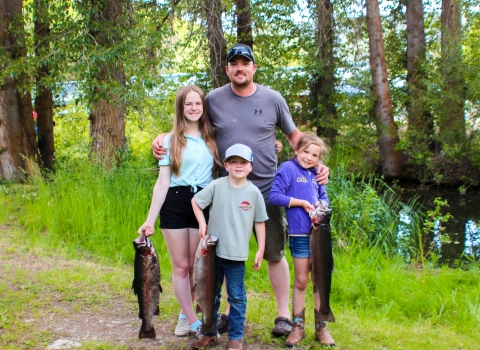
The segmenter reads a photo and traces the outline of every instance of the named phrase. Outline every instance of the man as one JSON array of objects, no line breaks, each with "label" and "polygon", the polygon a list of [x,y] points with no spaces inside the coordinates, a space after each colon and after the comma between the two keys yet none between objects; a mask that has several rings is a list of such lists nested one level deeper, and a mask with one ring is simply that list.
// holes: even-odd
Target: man
[{"label": "man", "polygon": [[[269,278],[276,297],[278,313],[272,334],[278,337],[288,335],[292,328],[292,322],[289,317],[289,292],[290,288],[289,267],[285,258],[286,236],[283,218],[283,208],[271,205],[268,201],[270,191],[275,175],[277,164],[275,132],[277,127],[284,133],[290,144],[294,149],[302,134],[295,126],[286,103],[282,96],[278,92],[253,82],[253,78],[257,68],[251,48],[246,45],[238,44],[228,49],[226,71],[231,83],[210,92],[206,97],[209,115],[215,129],[219,154],[224,154],[227,148],[237,143],[242,143],[250,147],[255,155],[253,170],[247,178],[260,189],[264,198],[269,219],[265,222],[266,228],[266,241],[264,259],[268,261],[268,268]],[[326,184],[328,180],[329,170],[324,164],[319,164],[317,178],[318,183]],[[159,135],[152,144],[154,154],[158,159],[165,153],[162,148],[163,137]],[[221,318],[220,322],[225,322],[229,318]],[[227,175],[224,169],[222,175]]]}]

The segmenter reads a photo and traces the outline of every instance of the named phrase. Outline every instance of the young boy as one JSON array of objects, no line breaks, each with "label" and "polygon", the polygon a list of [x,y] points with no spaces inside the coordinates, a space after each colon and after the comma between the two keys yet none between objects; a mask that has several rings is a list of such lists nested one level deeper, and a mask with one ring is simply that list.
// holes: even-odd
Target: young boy
[{"label": "young boy", "polygon": [[[196,217],[199,223],[199,234],[202,239],[206,235],[207,227],[202,210],[211,204],[208,233],[218,238],[216,253],[217,275],[220,285],[216,292],[215,309],[217,318],[220,304],[221,288],[225,277],[227,284],[228,301],[230,305],[230,310],[228,332],[229,342],[228,349],[243,349],[242,343],[247,301],[244,281],[245,273],[245,261],[248,260],[249,244],[253,224],[255,228],[258,247],[255,257],[253,269],[260,270],[265,246],[265,222],[268,218],[263,197],[259,189],[247,180],[247,175],[252,171],[253,161],[252,149],[242,144],[235,144],[226,150],[224,166],[229,175],[213,181],[202,190],[196,194],[192,200],[192,206]],[[194,349],[207,348],[217,340],[217,332],[213,334],[205,334],[190,346]]]}]

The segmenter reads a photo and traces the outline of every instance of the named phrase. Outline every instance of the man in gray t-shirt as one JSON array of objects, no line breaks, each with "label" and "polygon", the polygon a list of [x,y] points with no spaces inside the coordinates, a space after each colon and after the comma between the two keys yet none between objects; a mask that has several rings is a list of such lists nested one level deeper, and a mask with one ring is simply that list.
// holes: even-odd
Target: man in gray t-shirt
[{"label": "man in gray t-shirt", "polygon": [[[275,153],[275,134],[277,126],[284,134],[293,149],[302,135],[293,122],[286,102],[278,92],[253,82],[253,78],[257,68],[251,48],[245,45],[237,44],[230,48],[227,55],[227,62],[226,71],[231,83],[210,92],[206,97],[209,116],[215,128],[219,154],[223,154],[228,147],[236,143],[243,143],[251,148],[255,156],[253,170],[247,178],[260,189],[264,198],[269,219],[265,222],[266,230],[266,239],[264,259],[268,261],[268,269],[270,281],[276,297],[278,316],[275,320],[275,326],[272,332],[274,336],[284,336],[290,332],[292,323],[289,317],[289,292],[290,288],[289,267],[285,258],[286,236],[283,220],[283,208],[268,204],[269,192],[274,179],[277,167],[277,161]],[[158,159],[165,153],[162,147],[163,137],[157,136],[152,145],[154,154]],[[322,185],[328,182],[328,168],[320,164],[317,179]]]},{"label": "man in gray t-shirt", "polygon": [[[277,159],[275,147],[276,130],[277,126],[286,136],[292,134],[296,129],[285,100],[278,92],[258,84],[254,84],[255,90],[251,96],[239,96],[235,93],[231,83],[210,92],[206,98],[210,118],[216,131],[216,138],[219,154],[224,154],[225,150],[233,144],[242,143],[248,146],[254,151],[255,161],[252,173],[248,177],[262,192],[264,199],[268,199],[277,166]],[[227,175],[224,169],[222,176]]]}]

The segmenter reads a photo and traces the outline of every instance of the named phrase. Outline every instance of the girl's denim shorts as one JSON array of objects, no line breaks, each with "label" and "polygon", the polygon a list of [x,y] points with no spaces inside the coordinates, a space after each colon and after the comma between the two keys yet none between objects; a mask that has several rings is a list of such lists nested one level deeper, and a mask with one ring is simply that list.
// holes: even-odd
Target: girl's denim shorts
[{"label": "girl's denim shorts", "polygon": [[289,236],[289,247],[293,258],[309,258],[310,256],[310,237],[308,236]]}]

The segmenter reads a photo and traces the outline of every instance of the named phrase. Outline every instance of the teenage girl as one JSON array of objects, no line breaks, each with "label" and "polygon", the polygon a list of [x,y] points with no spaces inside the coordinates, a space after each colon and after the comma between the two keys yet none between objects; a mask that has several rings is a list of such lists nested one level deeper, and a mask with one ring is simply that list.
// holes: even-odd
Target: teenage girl
[{"label": "teenage girl", "polygon": [[[309,278],[310,252],[310,241],[309,232],[311,228],[311,220],[309,214],[322,199],[328,206],[329,202],[324,184],[319,186],[315,178],[317,162],[323,158],[327,151],[325,143],[317,135],[305,133],[299,141],[295,150],[295,157],[281,165],[276,174],[271,190],[269,199],[271,204],[285,207],[288,224],[289,245],[294,265],[295,277],[292,298],[293,327],[286,341],[285,346],[296,347],[305,336],[304,324],[305,318],[305,296]],[[324,345],[331,345],[335,344],[324,323],[316,331],[316,337]],[[316,311],[320,308],[320,296],[316,292],[314,296]]]},{"label": "teenage girl", "polygon": [[[172,285],[181,310],[175,331],[175,335],[182,336],[193,334],[200,338],[201,323],[198,319],[193,308],[194,294],[192,290],[193,282],[193,270],[195,253],[199,243],[198,224],[191,205],[191,200],[194,194],[201,190],[213,180],[213,170],[214,164],[222,167],[215,140],[214,130],[207,114],[204,95],[201,89],[193,85],[188,85],[180,89],[176,95],[174,124],[172,132],[165,137],[164,143],[167,153],[159,163],[160,167],[158,179],[154,187],[151,205],[146,222],[139,228],[138,233],[149,236],[154,234],[154,225],[160,212],[160,227],[170,256],[172,267]],[[204,214],[208,222],[208,209]]]}]

